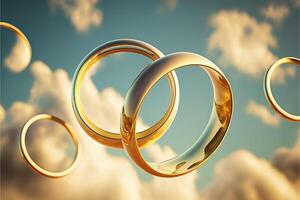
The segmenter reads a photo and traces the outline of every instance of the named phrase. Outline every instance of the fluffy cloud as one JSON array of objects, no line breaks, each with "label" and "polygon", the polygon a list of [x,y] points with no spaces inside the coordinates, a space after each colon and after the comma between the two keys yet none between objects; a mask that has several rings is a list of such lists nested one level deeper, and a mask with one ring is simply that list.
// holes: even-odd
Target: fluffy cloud
[{"label": "fluffy cloud", "polygon": [[[148,181],[142,181],[138,176],[130,160],[124,157],[113,156],[106,151],[106,147],[95,142],[86,135],[79,126],[72,111],[70,97],[71,82],[66,72],[61,69],[53,71],[44,63],[36,60],[32,65],[31,69],[34,78],[34,82],[30,92],[30,99],[26,102],[16,102],[7,110],[8,116],[1,132],[1,199],[23,199],[27,200],[46,199],[89,199],[93,200],[104,199],[130,199],[137,200],[168,199],[211,200],[218,199],[243,200],[282,199],[293,200],[298,198],[296,190],[300,178],[295,164],[299,150],[299,141],[292,150],[279,150],[275,154],[273,161],[274,167],[268,162],[257,157],[246,151],[237,151],[217,164],[214,181],[204,191],[200,192],[197,186],[197,173],[193,172],[184,176],[170,179],[155,177]],[[32,116],[40,112],[55,114],[70,123],[78,135],[83,151],[79,164],[71,174],[65,177],[54,180],[42,176],[32,171],[23,160],[18,149],[18,138],[22,125]],[[30,128],[27,143],[30,152],[34,159],[43,166],[53,170],[61,169],[69,165],[74,150],[69,150],[70,141],[64,129],[57,125],[39,122]],[[97,105],[97,111],[89,113],[95,116],[96,123],[106,120],[105,128],[112,130],[117,130],[119,126],[119,118],[120,110],[115,109],[121,106],[123,99],[113,88],[107,88],[99,92],[93,83],[91,77],[87,77],[82,91],[87,101],[86,109]],[[150,158],[156,161],[174,156],[175,152],[169,147],[164,147],[154,144],[147,148]],[[140,122],[142,130],[147,126]]]},{"label": "fluffy cloud", "polygon": [[218,163],[215,169],[214,180],[202,193],[203,200],[217,200],[221,199],[226,200],[263,200],[265,199],[280,200],[284,199],[289,200],[294,200],[299,199],[299,193],[287,178],[267,161],[259,158],[249,152],[242,150],[235,152],[231,155]]},{"label": "fluffy cloud", "polygon": [[96,7],[98,0],[50,0],[50,4],[52,8],[53,9],[60,8],[71,21],[74,26],[75,26],[76,30],[80,32],[84,32],[86,31],[93,26],[100,26],[102,22],[103,18],[103,16],[102,12],[98,9]]},{"label": "fluffy cloud", "polygon": [[[35,61],[31,68],[34,81],[28,102],[16,102],[8,109],[9,117],[9,122],[5,124],[1,133],[1,172],[2,176],[1,181],[1,199],[79,199],[126,199],[141,200],[145,194],[150,199],[161,196],[166,191],[162,189],[166,184],[169,192],[168,196],[173,198],[195,196],[196,174],[191,174],[173,181],[160,178],[155,178],[147,183],[140,180],[129,159],[110,155],[104,146],[95,142],[86,135],[79,126],[73,114],[70,97],[71,87],[71,81],[65,71],[61,69],[53,71],[44,63],[40,61]],[[35,173],[25,164],[18,150],[18,137],[22,125],[32,116],[40,112],[53,114],[70,123],[78,135],[83,151],[79,164],[71,174],[57,180],[51,180]],[[70,162],[72,153],[68,151],[70,142],[64,129],[57,125],[49,124],[41,124],[32,127],[28,136],[27,144],[31,154],[37,162],[48,169],[57,170],[66,167]],[[99,92],[89,76],[82,87],[82,92],[87,102],[86,110],[98,110],[91,113],[97,121],[95,123],[105,124],[105,128],[112,130],[118,130],[119,120],[123,98],[112,87]],[[149,147],[148,152],[152,152],[152,157],[159,153],[160,157],[174,154],[170,148],[161,148],[157,145]],[[194,185],[189,192],[180,188],[181,184]],[[141,130],[147,127],[139,121]],[[133,187],[135,192],[129,192]]]},{"label": "fluffy cloud", "polygon": [[266,8],[262,9],[262,13],[266,18],[271,20],[275,22],[275,23],[279,23],[283,21],[289,14],[290,12],[288,6],[284,5],[281,5],[269,4]]},{"label": "fluffy cloud", "polygon": [[295,146],[291,149],[285,148],[279,148],[275,153],[272,162],[274,166],[284,174],[285,174],[288,179],[294,184],[296,188],[300,191],[300,127],[298,130],[298,139]]},{"label": "fluffy cloud", "polygon": [[4,59],[4,63],[7,68],[13,72],[17,73],[23,71],[29,64],[31,60],[31,49],[26,46],[23,41],[20,37],[17,37],[17,39],[11,51],[8,56]]},{"label": "fluffy cloud", "polygon": [[[209,50],[219,50],[221,54],[220,63],[224,66],[228,65],[234,67],[241,72],[254,77],[257,77],[266,71],[267,68],[278,59],[270,49],[277,47],[277,40],[272,31],[272,27],[270,24],[263,22],[258,22],[256,19],[245,12],[234,10],[229,10],[227,11],[221,11],[212,16],[210,23],[214,30],[212,34],[209,38],[208,46]],[[291,73],[286,72],[287,68],[277,70],[279,71],[272,77],[276,83],[284,83],[286,76]]]},{"label": "fluffy cloud", "polygon": [[222,61],[226,64],[232,65],[242,72],[251,75],[257,75],[263,71],[276,60],[276,56],[271,52],[270,48],[277,46],[277,41],[273,34],[271,24],[257,22],[256,19],[244,12],[233,10],[228,11],[221,11],[212,17],[210,23],[214,30],[213,34],[209,37],[209,49],[219,49],[222,53]]},{"label": "fluffy cloud", "polygon": [[246,113],[257,118],[258,118],[264,123],[268,125],[276,127],[279,126],[280,122],[278,115],[273,115],[269,110],[269,109],[262,105],[255,102],[256,101],[250,100],[252,101],[249,101],[246,107]]}]

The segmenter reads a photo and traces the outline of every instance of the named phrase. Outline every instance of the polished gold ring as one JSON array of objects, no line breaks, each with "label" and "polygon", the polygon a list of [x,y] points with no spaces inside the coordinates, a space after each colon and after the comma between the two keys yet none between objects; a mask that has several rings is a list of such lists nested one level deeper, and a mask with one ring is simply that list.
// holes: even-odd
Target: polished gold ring
[{"label": "polished gold ring", "polygon": [[[199,55],[191,53],[181,52],[168,55],[158,60],[153,63],[139,74],[128,91],[124,101],[121,119],[121,136],[124,147],[128,154],[135,163],[150,174],[162,177],[174,177],[186,174],[199,167],[216,149],[220,144],[224,137],[228,129],[232,117],[233,109],[233,94],[229,82],[221,70],[213,63],[207,59]],[[204,131],[193,145],[183,153],[171,159],[161,162],[154,163],[146,161],[141,154],[137,140],[136,127],[137,117],[143,101],[145,97],[154,85],[166,74],[176,69],[192,65],[196,65],[205,70],[211,79],[214,91],[214,103],[210,119]],[[166,127],[163,131],[167,131]],[[165,123],[172,123],[170,121]],[[169,127],[170,125],[164,126]]]},{"label": "polished gold ring", "polygon": [[[81,150],[81,148],[79,144],[78,138],[75,132],[69,124],[65,122],[61,119],[51,115],[47,114],[40,114],[33,117],[26,122],[21,132],[20,139],[20,147],[23,157],[32,168],[35,171],[45,176],[52,178],[57,178],[65,176],[72,172],[75,167],[77,164],[80,156]],[[29,154],[27,150],[26,143],[26,136],[28,129],[34,122],[38,121],[39,120],[50,120],[56,122],[61,125],[65,127],[74,142],[76,150],[76,154],[74,159],[71,165],[66,169],[62,171],[56,172],[51,171],[44,169],[37,164],[37,163],[33,161]]]},{"label": "polished gold ring", "polygon": [[[32,54],[32,51],[31,46],[27,38],[23,32],[19,29],[13,25],[6,22],[1,22],[0,20],[0,27],[2,27],[12,31],[16,33],[16,35],[20,38],[24,45],[29,49],[29,53],[30,57],[29,62],[30,62]],[[26,65],[27,66],[29,63]]]},{"label": "polished gold ring", "polygon": [[[160,51],[151,45],[141,41],[129,39],[119,39],[104,44],[98,47],[88,54],[79,65],[74,76],[72,86],[72,104],[75,115],[79,123],[86,133],[96,141],[107,146],[118,148],[123,148],[120,133],[113,133],[96,126],[87,116],[84,111],[80,97],[83,80],[86,74],[96,62],[111,54],[121,52],[130,52],[139,54],[147,57],[154,61],[164,56]],[[169,82],[171,95],[171,100],[167,111],[162,118],[158,122],[148,129],[140,132],[137,135],[137,142],[140,147],[150,144],[159,139],[164,133],[164,131],[173,120],[177,112],[179,100],[179,89],[178,80],[174,71],[166,74]]]},{"label": "polished gold ring", "polygon": [[283,64],[296,64],[299,68],[300,66],[300,59],[292,57],[286,57],[280,59],[273,64],[271,66],[267,71],[265,77],[264,88],[266,97],[268,101],[271,105],[273,109],[283,117],[286,119],[293,121],[299,122],[300,120],[300,116],[294,115],[289,113],[282,108],[276,101],[272,93],[271,86],[271,77],[274,70],[278,67]]}]

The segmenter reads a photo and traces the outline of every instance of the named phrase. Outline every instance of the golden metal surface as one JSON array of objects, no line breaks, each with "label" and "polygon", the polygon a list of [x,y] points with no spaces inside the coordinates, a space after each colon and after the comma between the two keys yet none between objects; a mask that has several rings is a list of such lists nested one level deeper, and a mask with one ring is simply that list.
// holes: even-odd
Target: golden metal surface
[{"label": "golden metal surface", "polygon": [[[107,131],[95,125],[87,116],[84,111],[80,96],[81,92],[81,87],[84,77],[96,62],[111,54],[119,52],[130,52],[139,54],[147,57],[154,61],[164,56],[159,50],[149,44],[141,41],[129,39],[119,39],[104,44],[98,47],[91,52],[89,54],[79,65],[74,76],[72,86],[72,104],[75,115],[79,123],[86,133],[96,141],[107,146],[118,148],[123,148],[120,133],[115,133]],[[141,132],[137,133],[137,141],[139,146],[141,147],[154,142],[160,138],[164,134],[164,130],[170,125],[176,115],[179,101],[179,87],[177,77],[174,71],[166,74],[169,82],[171,95],[171,100],[167,111],[162,118],[158,122],[148,129]]]},{"label": "golden metal surface", "polygon": [[271,78],[272,74],[276,68],[283,64],[294,64],[300,67],[300,59],[292,57],[286,57],[280,59],[273,64],[271,66],[266,73],[264,83],[265,83],[264,86],[265,94],[268,101],[271,105],[274,110],[283,117],[288,120],[293,121],[299,122],[300,120],[300,116],[297,116],[289,113],[284,110],[276,101],[272,93],[271,86]]},{"label": "golden metal surface", "polygon": [[[77,165],[81,152],[81,148],[79,144],[78,138],[76,134],[70,125],[62,120],[54,116],[47,114],[40,114],[33,117],[28,121],[25,124],[21,132],[20,139],[20,147],[23,157],[32,168],[35,171],[45,176],[52,178],[57,178],[65,176],[72,172],[76,165]],[[28,129],[30,125],[39,120],[50,120],[56,122],[65,127],[74,142],[76,150],[76,154],[74,159],[72,163],[68,168],[63,170],[64,171],[55,172],[44,169],[40,167],[37,163],[33,161],[29,154],[27,150],[26,143],[26,136]]]},{"label": "golden metal surface", "polygon": [[[133,83],[126,96],[124,102],[121,119],[121,135],[124,148],[135,163],[150,174],[162,177],[176,177],[190,172],[200,166],[216,149],[219,146],[225,135],[229,126],[233,111],[233,94],[229,83],[225,76],[217,66],[207,59],[199,55],[191,53],[182,52],[168,55],[156,61],[151,65],[142,71]],[[139,149],[137,140],[136,127],[137,117],[143,101],[145,97],[154,85],[165,75],[171,71],[183,67],[189,66],[191,65],[196,65],[205,70],[211,79],[214,91],[214,104],[210,118],[210,119],[204,131],[193,145],[183,153],[171,159],[157,163],[149,162],[145,161]],[[170,124],[163,124],[164,133],[170,125]],[[165,122],[167,123],[171,123],[174,119]]]},{"label": "golden metal surface", "polygon": [[[1,22],[0,20],[0,27],[2,27],[10,30],[16,33],[17,37],[19,37],[23,43],[29,50],[30,57],[29,61],[31,60],[32,52],[31,46],[27,38],[23,32],[19,29],[13,25],[6,22]],[[28,62],[27,66],[29,64]]]}]

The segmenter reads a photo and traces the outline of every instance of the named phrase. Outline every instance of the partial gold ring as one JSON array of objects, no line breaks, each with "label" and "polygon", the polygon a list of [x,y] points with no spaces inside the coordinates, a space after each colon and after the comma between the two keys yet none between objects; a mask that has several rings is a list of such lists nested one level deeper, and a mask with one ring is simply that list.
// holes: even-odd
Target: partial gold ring
[{"label": "partial gold ring", "polygon": [[[174,53],[159,59],[139,74],[128,91],[124,101],[121,119],[121,134],[124,147],[128,154],[135,163],[150,174],[162,177],[174,177],[183,175],[190,172],[200,166],[216,149],[219,146],[225,135],[229,126],[232,117],[233,109],[233,94],[229,82],[219,68],[213,63],[200,55],[184,52]],[[214,91],[214,103],[210,119],[204,131],[193,145],[183,153],[171,159],[161,162],[149,162],[145,160],[141,154],[137,141],[136,130],[136,124],[138,115],[143,101],[145,97],[154,85],[165,75],[171,71],[182,67],[191,66],[192,64],[205,70],[211,79]]]},{"label": "partial gold ring", "polygon": [[299,122],[300,120],[300,116],[297,116],[289,113],[282,108],[276,101],[272,93],[271,86],[271,77],[274,70],[278,67],[283,64],[294,64],[298,65],[299,68],[300,66],[300,59],[292,57],[286,57],[280,59],[273,64],[271,66],[266,73],[265,78],[264,86],[265,92],[266,97],[269,102],[274,110],[286,119],[293,121]]},{"label": "partial gold ring", "polygon": [[[1,22],[0,20],[0,27],[2,27],[10,30],[16,33],[16,34],[26,46],[29,50],[30,57],[29,62],[30,62],[32,54],[32,51],[31,46],[27,38],[23,32],[19,29],[13,25],[6,22]],[[28,62],[27,66],[29,64]]]},{"label": "partial gold ring", "polygon": [[[45,176],[52,178],[57,178],[65,176],[72,172],[76,165],[77,165],[81,152],[81,148],[79,144],[78,138],[75,132],[69,124],[65,122],[61,119],[51,115],[47,114],[40,114],[33,117],[28,121],[25,124],[21,132],[20,139],[20,147],[22,154],[24,158],[31,167],[37,172]],[[50,120],[56,122],[61,125],[65,127],[74,142],[76,150],[76,154],[74,159],[72,163],[68,168],[63,170],[64,171],[55,172],[44,169],[37,164],[37,163],[33,161],[29,154],[27,150],[26,143],[26,136],[28,129],[34,122],[38,121],[39,120]]]},{"label": "partial gold ring", "polygon": [[[75,115],[79,123],[86,133],[96,141],[107,146],[118,148],[123,148],[120,133],[115,133],[107,131],[95,125],[87,116],[84,111],[81,99],[81,87],[84,77],[94,64],[105,57],[111,54],[121,52],[130,52],[139,54],[147,57],[154,61],[164,56],[160,51],[151,45],[141,41],[129,39],[118,39],[104,44],[98,47],[88,54],[88,56],[81,62],[76,71],[73,79],[72,103]],[[169,82],[171,95],[171,100],[167,111],[162,118],[158,122],[148,129],[140,132],[137,135],[138,145],[143,146],[150,144],[159,139],[164,134],[164,130],[173,120],[177,111],[179,100],[179,86],[177,77],[174,71],[166,74]]]}]

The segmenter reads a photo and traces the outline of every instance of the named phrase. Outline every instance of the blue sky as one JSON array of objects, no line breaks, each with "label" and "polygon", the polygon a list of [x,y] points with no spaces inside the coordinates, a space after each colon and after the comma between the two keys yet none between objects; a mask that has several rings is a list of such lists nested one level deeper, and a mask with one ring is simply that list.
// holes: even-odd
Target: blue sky
[{"label": "blue sky", "polygon": [[[260,157],[271,158],[274,150],[282,146],[291,147],[296,139],[296,132],[300,125],[280,118],[276,126],[265,123],[260,119],[246,112],[246,107],[250,101],[254,101],[268,109],[272,116],[276,115],[266,101],[263,90],[263,70],[254,76],[242,70],[230,62],[225,63],[220,60],[223,49],[209,50],[209,41],[216,28],[211,26],[211,19],[222,11],[228,12],[234,10],[247,15],[259,24],[265,23],[272,27],[271,34],[277,41],[277,47],[266,46],[269,51],[278,58],[288,56],[300,57],[299,46],[299,10],[292,1],[234,1],[230,0],[220,1],[199,1],[193,0],[177,1],[175,7],[169,6],[163,1],[128,1],[104,0],[97,4],[96,8],[102,12],[102,23],[79,32],[61,8],[51,9],[49,2],[45,1],[23,1],[9,0],[1,2],[1,21],[6,21],[19,27],[27,36],[32,46],[32,61],[41,60],[54,69],[63,68],[71,78],[78,64],[92,49],[105,42],[120,38],[131,38],[145,41],[153,45],[166,54],[181,51],[195,52],[208,58],[215,63],[222,69],[232,85],[234,96],[234,113],[232,122],[226,138],[218,150],[198,172],[200,173],[199,186],[205,185],[211,180],[213,168],[218,161],[237,149],[246,149]],[[212,104],[212,89],[208,78],[204,72],[194,68],[178,70],[181,93],[180,107],[177,117],[169,131],[158,143],[165,145],[169,145],[178,153],[187,148],[199,135],[207,122]],[[112,87],[124,96],[132,81],[143,67],[152,62],[140,56],[124,54],[120,56],[112,57],[105,60],[102,67],[93,78],[98,90],[108,87]],[[16,101],[26,101],[29,97],[33,79],[29,67],[20,73],[13,73],[7,67],[1,66],[1,103],[6,110]],[[169,97],[167,81],[163,79],[146,100],[141,116],[146,124],[154,123],[165,110],[168,104]],[[274,84],[273,89],[276,97],[283,107],[295,114],[300,113],[299,102],[299,70],[295,70],[296,76],[287,77],[284,84]],[[285,18],[280,22],[268,18],[262,14],[262,10],[271,4],[285,4],[290,11]],[[8,54],[14,42],[14,35],[8,31],[3,31],[1,38],[1,63]],[[126,155],[112,149],[112,153]],[[147,175],[140,171],[138,172],[147,179]],[[249,51],[249,57],[256,59],[253,55]]]}]

